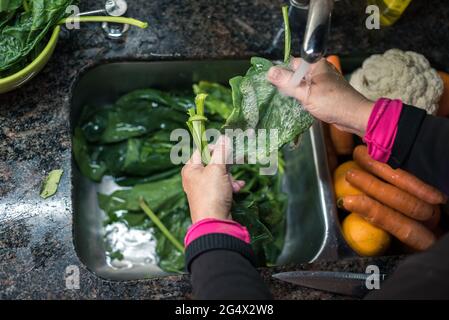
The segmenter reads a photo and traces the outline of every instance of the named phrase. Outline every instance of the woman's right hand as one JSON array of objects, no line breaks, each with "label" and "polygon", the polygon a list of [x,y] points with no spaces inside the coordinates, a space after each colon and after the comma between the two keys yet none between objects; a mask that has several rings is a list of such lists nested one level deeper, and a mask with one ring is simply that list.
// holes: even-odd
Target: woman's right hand
[{"label": "woman's right hand", "polygon": [[[323,58],[316,63],[311,65],[305,82],[303,80],[299,86],[292,86],[290,82],[293,72],[279,66],[272,67],[268,73],[268,80],[274,85],[283,93],[299,100],[303,105],[312,115],[321,120],[328,123],[335,124],[339,129],[356,134],[362,137],[364,136],[369,117],[373,107],[374,102],[367,99],[355,90],[335,68]],[[302,60],[298,58],[293,58],[291,65],[292,69],[296,70],[299,66]]]}]

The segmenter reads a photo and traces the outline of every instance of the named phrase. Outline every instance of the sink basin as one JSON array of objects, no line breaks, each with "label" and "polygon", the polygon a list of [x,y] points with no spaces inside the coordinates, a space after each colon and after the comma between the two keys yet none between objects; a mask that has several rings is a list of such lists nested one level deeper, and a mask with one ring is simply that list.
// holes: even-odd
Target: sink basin
[{"label": "sink basin", "polygon": [[[286,162],[283,188],[288,195],[287,228],[284,248],[278,260],[279,264],[307,262],[321,260],[334,260],[354,256],[354,252],[348,248],[341,234],[327,161],[321,123],[316,121],[309,131],[303,135],[300,147],[294,150],[283,150]],[[71,104],[71,124],[73,129],[77,122],[84,105],[105,104],[114,102],[118,97],[132,90],[151,87],[165,90],[176,89],[190,89],[193,83],[203,80],[218,82],[226,84],[229,78],[244,73],[249,65],[249,61],[229,60],[208,61],[123,62],[106,64],[95,67],[83,74],[73,88]],[[147,258],[135,264],[118,267],[111,264],[106,253],[103,221],[105,216],[97,205],[97,192],[110,193],[115,187],[110,179],[104,179],[99,185],[82,176],[72,159],[72,176],[73,190],[72,197],[74,212],[74,240],[77,253],[81,261],[93,272],[103,278],[118,280],[139,279],[167,275]]]}]

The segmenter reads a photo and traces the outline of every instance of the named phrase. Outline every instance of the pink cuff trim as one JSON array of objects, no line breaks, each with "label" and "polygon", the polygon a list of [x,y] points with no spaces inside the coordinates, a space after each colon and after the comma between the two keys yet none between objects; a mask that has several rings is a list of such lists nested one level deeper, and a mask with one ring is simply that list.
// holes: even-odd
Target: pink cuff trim
[{"label": "pink cuff trim", "polygon": [[185,248],[194,240],[204,235],[212,233],[220,233],[229,235],[237,238],[249,244],[250,242],[250,237],[247,228],[234,221],[230,220],[223,220],[212,218],[207,218],[201,220],[190,226],[185,237],[184,242]]},{"label": "pink cuff trim", "polygon": [[384,98],[381,98],[376,101],[369,119],[365,136],[362,140],[367,144],[368,150],[368,154],[375,160],[382,162],[387,162],[391,154],[397,131],[399,119],[403,105],[401,100],[392,100]]}]

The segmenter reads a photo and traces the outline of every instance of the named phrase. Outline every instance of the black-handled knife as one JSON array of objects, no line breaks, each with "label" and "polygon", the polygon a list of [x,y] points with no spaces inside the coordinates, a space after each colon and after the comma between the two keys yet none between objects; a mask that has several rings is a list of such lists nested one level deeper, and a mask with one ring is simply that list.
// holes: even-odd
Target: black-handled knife
[{"label": "black-handled knife", "polygon": [[274,274],[272,277],[287,282],[314,289],[316,289],[349,296],[361,298],[367,294],[372,286],[370,285],[373,281],[377,281],[381,282],[385,280],[386,274],[358,273],[343,272],[321,271],[293,271]]}]

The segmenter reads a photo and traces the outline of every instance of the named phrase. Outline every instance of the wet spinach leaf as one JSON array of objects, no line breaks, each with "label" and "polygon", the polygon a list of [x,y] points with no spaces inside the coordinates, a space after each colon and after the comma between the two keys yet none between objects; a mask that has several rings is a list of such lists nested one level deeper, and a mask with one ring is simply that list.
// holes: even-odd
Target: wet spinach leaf
[{"label": "wet spinach leaf", "polygon": [[185,112],[193,103],[193,99],[186,97],[173,97],[158,90],[150,89],[139,90],[134,91],[120,98],[115,105],[101,108],[91,107],[86,107],[83,113],[81,126],[86,138],[89,142],[102,143],[110,143],[123,141],[130,138],[139,136],[161,130],[169,132],[175,129],[183,127],[185,120]]},{"label": "wet spinach leaf", "polygon": [[76,128],[73,140],[74,157],[82,173],[94,181],[100,181],[104,175],[111,175],[115,177],[129,176],[132,177],[144,177],[155,174],[174,169],[175,165],[170,160],[170,153],[172,145],[169,141],[160,139],[158,135],[148,136],[136,138],[131,138],[126,141],[110,144],[93,144],[88,142],[81,129]]},{"label": "wet spinach leaf", "polygon": [[[265,150],[270,151],[278,150],[287,143],[292,141],[310,127],[313,122],[313,118],[302,106],[296,99],[285,96],[276,89],[267,79],[268,70],[274,65],[271,61],[260,57],[253,57],[251,60],[251,66],[245,75],[232,78],[229,82],[232,89],[233,108],[232,112],[226,121],[225,127],[229,128],[252,129],[256,130],[256,135],[258,129],[266,129],[268,134],[270,129],[277,129],[278,141],[276,145],[267,145]],[[289,68],[291,36],[289,30],[288,15],[285,6],[283,9],[286,34],[285,41],[285,54],[284,61],[281,65],[286,68]]]},{"label": "wet spinach leaf", "polygon": [[156,214],[160,214],[164,212],[168,212],[181,207],[186,206],[186,200],[182,187],[180,175],[176,175],[171,178],[150,183],[137,185],[130,189],[118,190],[109,195],[99,194],[99,206],[106,212],[112,213],[124,210],[130,211],[141,211],[139,203],[140,198],[143,198],[146,202]]},{"label": "wet spinach leaf", "polygon": [[0,12],[8,12],[13,11],[20,7],[22,4],[22,0],[0,0]]}]

